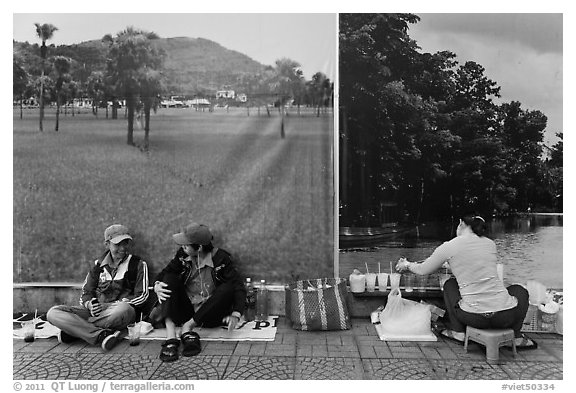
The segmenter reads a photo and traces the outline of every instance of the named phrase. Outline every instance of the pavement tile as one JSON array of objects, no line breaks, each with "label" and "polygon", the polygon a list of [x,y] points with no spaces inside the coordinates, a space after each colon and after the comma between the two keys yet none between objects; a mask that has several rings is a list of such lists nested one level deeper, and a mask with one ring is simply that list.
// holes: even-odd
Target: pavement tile
[{"label": "pavement tile", "polygon": [[330,351],[334,351],[351,352],[357,352],[357,346],[355,345],[327,345],[327,349]]},{"label": "pavement tile", "polygon": [[364,368],[365,374],[373,379],[386,380],[432,380],[437,379],[437,376],[429,362],[422,360],[400,359],[363,359],[362,362]]},{"label": "pavement tile", "polygon": [[360,358],[360,354],[358,350],[356,349],[353,351],[348,351],[332,350],[328,350],[327,355],[328,357],[341,358]]},{"label": "pavement tile", "polygon": [[80,379],[109,379],[134,380],[149,379],[151,375],[161,363],[156,355],[141,355],[121,353],[108,353],[96,356],[86,353],[78,355],[78,359],[82,366],[82,371]]},{"label": "pavement tile", "polygon": [[203,342],[202,351],[201,353],[204,355],[230,355],[234,353],[237,342]]},{"label": "pavement tile", "polygon": [[432,348],[424,347],[426,348],[421,348],[423,354],[426,359],[442,359],[442,356],[436,348]]},{"label": "pavement tile", "polygon": [[294,345],[286,344],[267,343],[264,354],[267,356],[296,356],[296,348]]},{"label": "pavement tile", "polygon": [[519,351],[517,356],[519,360],[524,361],[529,361],[550,362],[554,362],[559,360],[558,358],[540,346],[536,349],[524,351]]},{"label": "pavement tile", "polygon": [[362,362],[358,359],[344,358],[317,358],[305,357],[296,359],[295,379],[300,380],[351,380],[364,379]]},{"label": "pavement tile", "polygon": [[192,357],[180,357],[177,361],[166,363],[155,359],[156,368],[148,379],[157,380],[218,380],[223,378],[226,368],[231,357],[219,355],[199,355]]},{"label": "pavement tile", "polygon": [[496,365],[490,364],[485,361],[472,361],[450,360],[430,360],[430,363],[438,378],[438,379],[459,380],[506,380],[511,378],[502,367],[501,365]]},{"label": "pavement tile", "polygon": [[295,365],[295,358],[273,357],[243,356],[232,356],[226,369],[223,379],[242,380],[289,380],[294,379]]},{"label": "pavement tile", "polygon": [[33,367],[28,367],[28,365],[34,362],[38,357],[42,356],[42,354],[36,353],[19,353],[13,352],[13,375],[19,375],[20,370],[25,370],[29,368],[35,368]]},{"label": "pavement tile", "polygon": [[164,363],[158,360],[161,340],[142,340],[140,346],[130,347],[125,339],[111,351],[105,352],[98,346],[92,346],[80,341],[70,344],[59,344],[55,338],[37,340],[30,344],[18,339],[13,340],[13,377],[17,379],[153,379],[165,380],[188,379],[417,379],[557,380],[563,378],[563,336],[548,334],[530,334],[539,344],[539,349],[519,352],[515,359],[510,350],[501,347],[499,364],[486,363],[484,346],[471,343],[467,354],[462,345],[440,339],[436,342],[388,342],[380,341],[368,319],[353,321],[353,329],[346,331],[320,332],[305,332],[293,330],[286,326],[273,342],[204,342],[201,355],[189,358],[182,357],[173,363]]},{"label": "pavement tile", "polygon": [[258,355],[264,355],[266,348],[266,344],[264,343],[252,343],[252,344],[249,351],[249,355],[257,356]]},{"label": "pavement tile", "polygon": [[383,342],[378,336],[374,335],[375,336],[357,336],[356,338],[359,345],[363,345],[369,343],[379,343]]},{"label": "pavement tile", "polygon": [[328,355],[328,351],[327,346],[323,345],[312,345],[312,349],[311,356],[318,357],[327,357]]},{"label": "pavement tile", "polygon": [[378,354],[376,352],[375,348],[372,346],[360,346],[358,347],[359,353],[361,358],[365,359],[366,358],[379,358]]},{"label": "pavement tile", "polygon": [[563,365],[559,362],[540,363],[530,362],[516,361],[514,362],[508,362],[504,365],[502,365],[502,369],[505,370],[511,379],[524,380],[563,380]]},{"label": "pavement tile", "polygon": [[441,355],[442,359],[454,360],[458,359],[459,356],[450,348],[437,348],[438,353]]},{"label": "pavement tile", "polygon": [[46,352],[59,345],[58,341],[54,339],[37,339],[31,343],[25,343],[22,339],[21,341],[25,344],[20,347],[19,351],[24,352],[35,352],[42,353]]},{"label": "pavement tile", "polygon": [[328,336],[326,340],[327,344],[330,345],[334,345],[338,346],[343,344],[342,341],[342,337],[340,336]]},{"label": "pavement tile", "polygon": [[312,356],[312,347],[309,345],[301,346],[303,345],[298,345],[296,348],[296,356],[301,357]]},{"label": "pavement tile", "polygon": [[394,358],[391,351],[390,351],[389,347],[385,346],[381,347],[375,347],[374,349],[378,358],[385,359],[389,359]]},{"label": "pavement tile", "polygon": [[29,345],[30,344],[26,343],[23,339],[18,339],[14,338],[13,341],[13,351],[19,351],[23,348]]},{"label": "pavement tile", "polygon": [[327,339],[325,335],[298,335],[297,338],[297,343],[300,344],[325,344],[327,343]]},{"label": "pavement tile", "polygon": [[251,345],[251,343],[247,342],[239,342],[234,351],[233,355],[248,355],[250,351]]},{"label": "pavement tile", "polygon": [[551,355],[555,357],[557,361],[563,361],[563,348],[562,346],[558,347],[556,346],[550,346],[542,349],[546,350],[550,355]]},{"label": "pavement tile", "polygon": [[[13,376],[14,379],[32,380],[59,379],[80,379],[82,374],[82,364],[77,355],[65,354],[45,354],[37,355],[23,354],[23,359],[27,364],[17,370],[15,365],[15,370]],[[33,355],[32,359],[25,359]]]},{"label": "pavement tile", "polygon": [[276,343],[287,344],[295,345],[297,341],[297,336],[294,334],[277,334],[274,342]]}]

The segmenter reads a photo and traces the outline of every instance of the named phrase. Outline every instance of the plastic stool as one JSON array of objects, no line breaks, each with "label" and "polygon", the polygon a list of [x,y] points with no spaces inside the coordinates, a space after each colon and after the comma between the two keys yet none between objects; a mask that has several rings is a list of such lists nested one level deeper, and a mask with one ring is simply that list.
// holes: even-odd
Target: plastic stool
[{"label": "plastic stool", "polygon": [[516,349],[514,333],[513,329],[478,329],[473,327],[467,326],[464,344],[465,351],[467,352],[468,340],[471,340],[485,345],[486,349],[486,357],[488,362],[497,362],[499,358],[499,348],[504,344],[511,341],[512,345],[513,355],[515,357],[517,353]]}]

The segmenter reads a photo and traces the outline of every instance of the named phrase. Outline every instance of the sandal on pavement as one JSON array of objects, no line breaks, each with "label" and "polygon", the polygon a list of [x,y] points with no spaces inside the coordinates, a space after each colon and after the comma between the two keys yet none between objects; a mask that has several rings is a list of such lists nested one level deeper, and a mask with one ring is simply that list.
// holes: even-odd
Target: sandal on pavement
[{"label": "sandal on pavement", "polygon": [[[521,342],[520,343],[516,342],[516,350],[519,351],[534,349],[538,348],[538,344],[532,339],[529,338],[524,335],[522,335],[522,337],[518,337],[514,339],[517,340],[521,338]],[[511,350],[513,346],[509,345],[505,345],[504,347]]]},{"label": "sandal on pavement", "polygon": [[197,355],[201,352],[201,348],[200,337],[196,332],[190,331],[181,335],[181,340],[183,344],[183,350],[182,355],[188,357]]},{"label": "sandal on pavement", "polygon": [[162,345],[161,352],[159,357],[161,361],[166,362],[176,361],[178,358],[178,349],[180,343],[178,339],[170,339],[165,341]]},{"label": "sandal on pavement", "polygon": [[445,329],[440,332],[440,336],[441,336],[445,339],[452,341],[461,345],[464,345],[464,340],[460,340],[455,336],[460,332],[456,332],[449,329]]}]

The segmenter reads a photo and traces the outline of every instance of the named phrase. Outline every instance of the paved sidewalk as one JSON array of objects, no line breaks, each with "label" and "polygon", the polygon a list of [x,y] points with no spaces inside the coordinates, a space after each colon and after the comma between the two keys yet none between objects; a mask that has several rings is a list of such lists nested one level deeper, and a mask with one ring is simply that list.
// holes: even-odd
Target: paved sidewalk
[{"label": "paved sidewalk", "polygon": [[56,338],[41,339],[29,344],[19,339],[13,339],[13,379],[128,380],[213,380],[224,379],[301,380],[306,379],[329,380],[377,379],[392,380],[563,380],[563,336],[554,334],[527,334],[539,343],[538,349],[519,352],[514,360],[511,350],[501,349],[500,354],[501,361],[498,365],[486,363],[484,347],[471,342],[467,354],[462,346],[441,338],[436,342],[381,342],[368,319],[354,319],[352,330],[331,332],[303,332],[290,329],[285,318],[280,317],[275,342],[203,342],[203,352],[196,357],[180,359],[172,364],[159,361],[160,341],[143,340],[139,346],[131,348],[125,340],[109,352],[82,343],[59,344]]}]

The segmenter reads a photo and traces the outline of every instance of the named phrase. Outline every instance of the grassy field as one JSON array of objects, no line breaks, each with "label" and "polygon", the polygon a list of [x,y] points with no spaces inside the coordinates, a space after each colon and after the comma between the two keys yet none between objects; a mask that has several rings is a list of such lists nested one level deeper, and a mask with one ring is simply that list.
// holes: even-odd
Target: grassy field
[{"label": "grassy field", "polygon": [[[38,132],[37,110],[30,109],[19,119],[19,111],[14,110],[13,128],[14,230],[14,281],[81,281],[91,262],[103,251],[103,231],[110,223],[123,223],[131,229],[135,238],[135,252],[146,259],[153,275],[168,262],[176,248],[171,236],[191,221],[208,224],[215,233],[215,244],[229,251],[237,257],[242,274],[275,283],[287,282],[292,279],[333,276],[333,130],[332,115],[315,116],[312,112],[288,116],[286,123],[286,139],[280,139],[280,118],[276,111],[269,117],[252,109],[249,117],[244,110],[220,109],[215,112],[197,112],[191,109],[160,109],[151,119],[151,148],[148,154],[126,144],[126,119],[106,119],[103,112],[96,117],[89,113],[61,116],[60,132],[54,133],[54,113],[48,110],[43,133]],[[143,130],[135,133],[136,143],[142,142]]]}]

